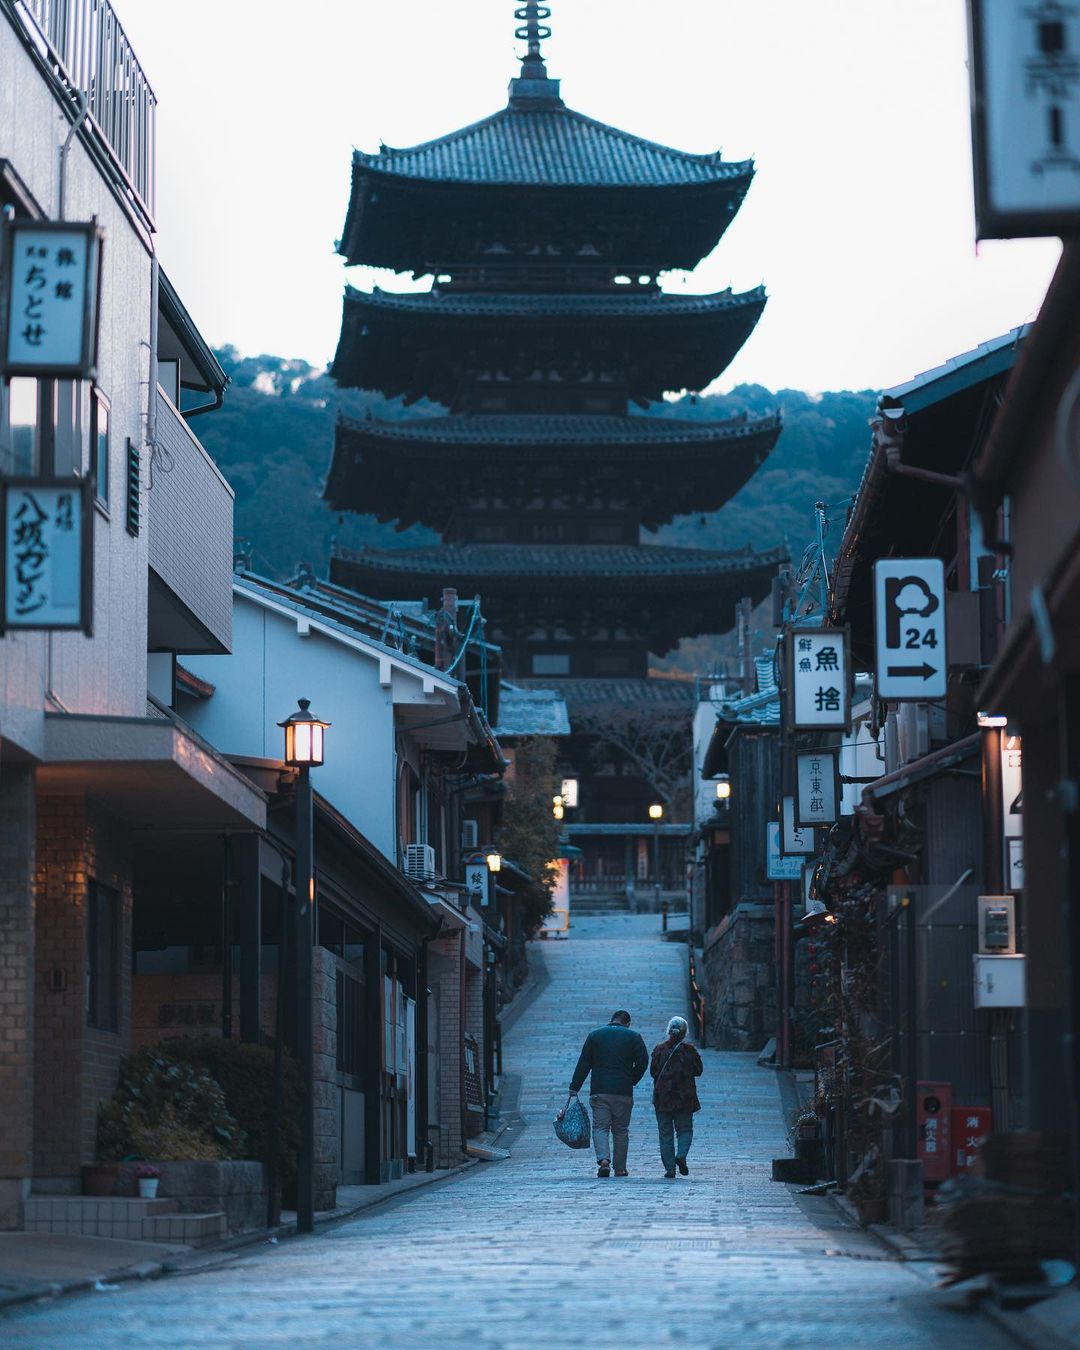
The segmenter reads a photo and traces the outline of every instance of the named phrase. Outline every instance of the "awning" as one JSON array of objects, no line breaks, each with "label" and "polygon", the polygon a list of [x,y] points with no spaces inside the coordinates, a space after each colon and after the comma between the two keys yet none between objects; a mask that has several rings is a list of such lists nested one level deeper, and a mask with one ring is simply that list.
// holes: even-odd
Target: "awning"
[{"label": "awning", "polygon": [[37,786],[43,794],[90,796],[132,826],[178,829],[264,829],[267,798],[238,769],[183,724],[168,717],[146,718],[49,713],[45,714],[45,756],[37,771]]},{"label": "awning", "polygon": [[957,764],[981,753],[981,733],[976,732],[950,745],[930,753],[875,781],[864,789],[862,797],[878,801],[902,792],[908,788],[953,768]]}]

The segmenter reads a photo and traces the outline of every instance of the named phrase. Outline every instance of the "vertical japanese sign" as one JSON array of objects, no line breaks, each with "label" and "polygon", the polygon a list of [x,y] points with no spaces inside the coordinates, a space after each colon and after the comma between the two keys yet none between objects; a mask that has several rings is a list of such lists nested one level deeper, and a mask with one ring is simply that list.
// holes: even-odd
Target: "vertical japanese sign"
[{"label": "vertical japanese sign", "polygon": [[809,855],[815,852],[815,838],[813,829],[800,826],[795,819],[795,802],[793,796],[784,796],[781,805],[781,826],[780,845],[782,853],[786,855]]},{"label": "vertical japanese sign", "polygon": [[485,862],[467,864],[465,869],[467,890],[473,900],[483,906],[488,904],[489,871]]},{"label": "vertical japanese sign", "polygon": [[925,701],[944,697],[947,686],[947,670],[944,565],[939,558],[878,560],[874,565],[875,677],[877,697],[892,701]]},{"label": "vertical japanese sign", "polygon": [[0,512],[3,522],[3,545],[0,572],[0,625],[5,630],[80,629],[90,635],[92,618],[91,593],[92,562],[90,552],[92,533],[89,524],[89,483],[80,479],[20,479],[0,480]]},{"label": "vertical japanese sign", "polygon": [[849,636],[846,629],[793,629],[787,635],[786,665],[790,704],[790,726],[796,730],[847,729],[850,723],[850,693],[851,689]]},{"label": "vertical japanese sign", "polygon": [[1007,890],[1018,891],[1024,888],[1022,748],[1020,737],[1003,732],[1001,739],[1001,766],[1004,866]]},{"label": "vertical japanese sign", "polygon": [[0,313],[3,319],[3,369],[8,377],[21,374],[78,378],[92,378],[96,359],[100,237],[97,228],[92,224],[19,221],[5,226],[3,286],[0,290]]},{"label": "vertical japanese sign", "polygon": [[796,752],[795,760],[795,787],[796,823],[801,826],[814,827],[833,824],[839,819],[840,791],[837,749]]},{"label": "vertical japanese sign", "polygon": [[1080,9],[1074,0],[968,0],[974,170],[977,238],[1064,234],[1080,226]]}]

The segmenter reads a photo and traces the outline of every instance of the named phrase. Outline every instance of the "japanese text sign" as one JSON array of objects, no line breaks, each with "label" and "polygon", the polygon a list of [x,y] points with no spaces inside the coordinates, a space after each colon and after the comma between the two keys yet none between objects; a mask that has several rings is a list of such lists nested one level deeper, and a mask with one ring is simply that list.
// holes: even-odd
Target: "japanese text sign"
[{"label": "japanese text sign", "polygon": [[489,873],[485,862],[467,864],[465,871],[467,888],[470,894],[474,898],[482,905],[486,905],[488,901]]},{"label": "japanese text sign", "polygon": [[784,856],[781,851],[781,827],[779,821],[766,822],[766,875],[768,880],[800,880],[802,872],[802,855]]},{"label": "japanese text sign", "polygon": [[846,729],[850,722],[850,670],[849,637],[846,629],[793,629],[788,634],[786,677],[790,694],[791,727],[798,730]]},{"label": "japanese text sign", "polygon": [[90,598],[91,558],[87,508],[89,484],[84,480],[9,479],[1,483],[3,527],[3,561],[0,584],[3,629],[82,629],[89,633],[91,615]]},{"label": "japanese text sign", "polygon": [[882,559],[874,563],[875,667],[876,688],[879,699],[898,701],[924,701],[945,697],[947,673],[944,564],[937,558],[918,559]]},{"label": "japanese text sign", "polygon": [[797,824],[795,817],[795,804],[793,796],[786,796],[782,799],[781,820],[781,852],[786,855],[807,855],[815,852],[815,838],[813,829],[802,827]]},{"label": "japanese text sign", "polygon": [[94,225],[21,221],[7,225],[3,295],[4,370],[7,375],[27,375],[92,377],[96,353],[99,237]]},{"label": "japanese text sign", "polygon": [[970,59],[977,236],[983,238],[1065,234],[1080,225],[1080,9],[1074,0],[969,0]]},{"label": "japanese text sign", "polygon": [[796,771],[795,818],[797,825],[813,827],[834,824],[839,818],[840,797],[838,767],[838,752],[834,750],[799,751],[794,758]]}]

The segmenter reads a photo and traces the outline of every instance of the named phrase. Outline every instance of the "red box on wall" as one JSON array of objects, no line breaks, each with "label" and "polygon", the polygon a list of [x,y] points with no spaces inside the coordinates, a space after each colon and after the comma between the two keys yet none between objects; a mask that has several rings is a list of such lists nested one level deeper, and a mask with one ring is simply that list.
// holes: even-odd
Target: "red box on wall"
[{"label": "red box on wall", "polygon": [[953,1170],[956,1175],[963,1175],[974,1161],[979,1147],[985,1138],[992,1130],[992,1110],[987,1107],[954,1107],[952,1111]]},{"label": "red box on wall", "polygon": [[952,1124],[952,1087],[951,1083],[919,1082],[917,1086],[917,1124],[918,1156],[923,1165],[924,1179],[928,1182],[940,1182],[948,1179],[952,1172],[951,1128]]}]

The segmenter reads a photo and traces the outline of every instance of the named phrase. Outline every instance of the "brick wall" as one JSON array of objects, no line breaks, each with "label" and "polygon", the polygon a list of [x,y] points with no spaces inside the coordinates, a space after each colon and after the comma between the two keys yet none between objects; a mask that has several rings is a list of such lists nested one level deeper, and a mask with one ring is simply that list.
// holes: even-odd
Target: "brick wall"
[{"label": "brick wall", "polygon": [[[475,1037],[477,1042],[480,1068],[483,1074],[485,1048],[483,1003],[483,972],[467,965],[465,987],[465,1032]],[[483,1132],[485,1125],[485,1114],[470,1109],[466,1114],[465,1123],[467,1137],[471,1138]]]},{"label": "brick wall", "polygon": [[333,954],[318,946],[314,953],[313,989],[314,1111],[314,1206],[317,1211],[333,1208],[336,1202],[336,1188],[341,1179],[340,1153],[341,1109],[341,1093],[337,1072],[337,1015],[336,992],[337,965]]},{"label": "brick wall", "polygon": [[34,948],[34,894],[35,820],[33,768],[6,763],[0,776],[0,1229],[21,1225],[21,1205],[32,1170],[33,1110]]},{"label": "brick wall", "polygon": [[461,964],[460,939],[456,934],[432,942],[429,947],[428,984],[438,991],[439,1021],[437,1050],[440,1066],[440,1126],[452,1160],[456,1161],[462,1146],[461,1117],[462,1102],[463,1030],[461,1023]]},{"label": "brick wall", "polygon": [[774,911],[772,905],[744,903],[736,906],[717,927],[707,934],[703,962],[707,982],[706,1011],[709,1027],[709,1044],[721,1049],[759,1051],[776,1029],[777,1009],[776,972],[774,954]]},{"label": "brick wall", "polygon": [[[37,810],[36,905],[34,1132],[34,1176],[43,1177],[71,1176],[94,1157],[97,1107],[115,1088],[120,1060],[129,1048],[131,1021],[131,921],[132,891],[127,839],[122,829],[79,797],[39,797]],[[86,961],[87,887],[92,878],[113,889],[121,896],[118,1029],[112,1032],[86,1026]]]}]

